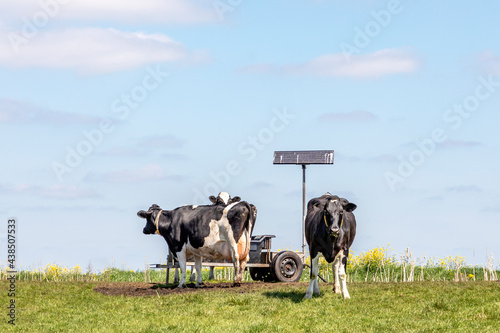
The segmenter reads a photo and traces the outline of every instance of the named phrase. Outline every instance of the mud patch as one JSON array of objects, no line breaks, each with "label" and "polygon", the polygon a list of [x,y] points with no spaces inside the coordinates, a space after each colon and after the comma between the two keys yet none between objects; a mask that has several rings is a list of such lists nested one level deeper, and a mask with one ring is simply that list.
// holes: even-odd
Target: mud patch
[{"label": "mud patch", "polygon": [[148,296],[182,294],[196,292],[207,292],[224,290],[228,292],[241,293],[264,292],[281,289],[292,286],[301,286],[305,291],[306,283],[275,283],[253,282],[244,282],[239,286],[233,287],[231,283],[205,283],[205,285],[197,289],[194,283],[187,284],[187,288],[177,288],[177,284],[144,283],[134,282],[113,282],[111,283],[102,283],[95,287],[93,291],[106,295],[115,296],[119,295],[128,296]]}]

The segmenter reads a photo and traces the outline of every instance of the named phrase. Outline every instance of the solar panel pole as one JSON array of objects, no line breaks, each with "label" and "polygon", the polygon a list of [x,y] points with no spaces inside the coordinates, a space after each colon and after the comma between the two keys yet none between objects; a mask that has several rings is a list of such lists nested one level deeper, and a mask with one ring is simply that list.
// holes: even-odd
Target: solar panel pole
[{"label": "solar panel pole", "polygon": [[305,228],[306,210],[306,206],[305,208],[306,202],[306,164],[302,164],[303,178],[302,188],[303,200],[303,206],[302,233],[302,252],[305,256],[305,242],[306,244],[305,237]]}]

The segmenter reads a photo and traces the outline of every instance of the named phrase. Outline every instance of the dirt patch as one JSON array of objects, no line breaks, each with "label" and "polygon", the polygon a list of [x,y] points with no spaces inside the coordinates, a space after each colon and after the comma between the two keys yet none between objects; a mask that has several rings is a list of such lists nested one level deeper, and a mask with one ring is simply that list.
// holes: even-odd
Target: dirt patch
[{"label": "dirt patch", "polygon": [[230,292],[241,293],[262,292],[280,289],[286,286],[298,286],[305,287],[305,283],[275,283],[253,282],[245,282],[238,286],[233,288],[232,283],[205,283],[205,285],[199,288],[196,288],[194,283],[187,284],[187,288],[179,289],[177,285],[171,284],[168,285],[156,283],[122,282],[114,282],[110,283],[103,283],[94,288],[94,291],[98,292],[104,295],[144,296],[157,295],[167,295],[188,293],[197,292],[207,292],[224,290]]}]

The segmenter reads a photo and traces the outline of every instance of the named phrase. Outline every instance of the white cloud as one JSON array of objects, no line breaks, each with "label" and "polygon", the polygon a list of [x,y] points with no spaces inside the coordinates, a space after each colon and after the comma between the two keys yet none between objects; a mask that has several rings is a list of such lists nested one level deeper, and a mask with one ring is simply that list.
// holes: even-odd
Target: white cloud
[{"label": "white cloud", "polygon": [[51,198],[66,199],[72,199],[87,198],[98,197],[97,193],[92,190],[88,189],[81,189],[75,186],[60,185],[44,186],[39,186],[24,184],[15,186],[11,185],[0,185],[0,188],[7,192],[23,194],[27,194]]},{"label": "white cloud", "polygon": [[169,180],[179,182],[183,181],[189,178],[189,177],[182,175],[165,175],[165,170],[159,164],[148,164],[136,169],[130,170],[122,170],[101,174],[103,175],[90,174],[86,176],[85,180],[91,182],[125,183],[131,183],[151,181]]},{"label": "white cloud", "polygon": [[16,100],[6,99],[0,99],[0,123],[18,123],[29,124],[33,123],[40,124],[52,124],[56,125],[63,124],[74,124],[89,123],[94,124],[98,123],[100,118],[96,117],[73,113],[56,111],[44,109],[40,107]]},{"label": "white cloud", "polygon": [[389,154],[381,154],[368,159],[368,161],[379,163],[398,163],[399,161],[396,156]]},{"label": "white cloud", "polygon": [[481,211],[484,212],[488,212],[497,214],[500,213],[500,207],[499,205],[496,205],[492,206],[488,206],[484,207]]},{"label": "white cloud", "polygon": [[446,190],[452,192],[461,192],[465,193],[470,192],[481,193],[482,191],[483,190],[479,187],[475,185],[456,185],[458,186],[447,187]]},{"label": "white cloud", "polygon": [[165,153],[160,156],[170,161],[186,161],[190,160],[190,158],[187,154],[175,153]]},{"label": "white cloud", "polygon": [[258,182],[254,182],[251,186],[250,184],[250,188],[257,189],[263,189],[272,188],[273,186],[272,184],[266,181],[256,181]]},{"label": "white cloud", "polygon": [[145,149],[152,148],[182,148],[186,142],[186,140],[179,139],[173,135],[158,135],[152,136],[145,137],[139,140],[138,147]]},{"label": "white cloud", "polygon": [[[0,41],[0,66],[19,68],[28,67],[39,67],[73,69],[84,75],[112,72],[131,69],[150,64],[198,58],[196,54],[187,51],[183,45],[162,34],[149,34],[138,32],[123,32],[115,29],[91,28],[80,28],[76,29],[41,31],[31,39],[20,39],[24,42],[10,42],[6,40]],[[13,40],[19,41],[12,36],[14,32],[5,33]]]},{"label": "white cloud", "polygon": [[3,0],[0,18],[12,24],[16,23],[21,24],[23,18],[32,21],[42,12],[51,19],[72,20],[89,20],[93,21],[102,20],[138,23],[190,24],[212,22],[216,21],[216,14],[211,1],[173,0],[108,0],[104,1],[99,0]]},{"label": "white cloud", "polygon": [[442,148],[465,148],[481,146],[483,144],[482,143],[474,141],[455,140],[451,139],[446,139],[441,145]]},{"label": "white cloud", "polygon": [[481,72],[486,75],[500,75],[500,56],[495,54],[491,51],[487,51],[478,55],[476,61],[476,66],[479,70]]},{"label": "white cloud", "polygon": [[113,172],[106,173],[101,175],[88,175],[86,178],[87,181],[98,181],[115,183],[132,182],[137,182],[157,180],[161,180],[165,177],[164,170],[160,165],[156,164],[148,164],[138,169],[132,170],[121,170]]},{"label": "white cloud", "polygon": [[136,148],[123,146],[121,147],[114,147],[100,153],[99,154],[103,156],[125,157],[132,157],[134,158],[146,156],[148,154],[144,151]]},{"label": "white cloud", "polygon": [[411,53],[403,49],[397,48],[393,49],[386,49],[363,55],[354,55],[349,62],[342,53],[330,54],[320,56],[303,64],[297,65],[291,65],[275,66],[267,64],[260,64],[248,66],[241,70],[247,72],[269,73],[291,75],[306,75],[336,77],[369,78],[375,78],[387,75],[401,73],[409,73],[413,72],[419,67],[421,60]]},{"label": "white cloud", "polygon": [[342,113],[326,113],[322,115],[318,118],[321,122],[359,122],[372,121],[378,118],[373,113],[366,111],[360,110],[356,110],[358,111],[354,111]]}]

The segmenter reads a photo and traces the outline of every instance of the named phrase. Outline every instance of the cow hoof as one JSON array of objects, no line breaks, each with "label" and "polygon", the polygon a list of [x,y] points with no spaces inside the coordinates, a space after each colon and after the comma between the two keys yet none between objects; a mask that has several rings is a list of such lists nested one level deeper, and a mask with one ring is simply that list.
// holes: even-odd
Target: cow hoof
[{"label": "cow hoof", "polygon": [[241,286],[241,282],[234,282],[232,285],[232,287],[240,287]]},{"label": "cow hoof", "polygon": [[334,293],[339,294],[341,293],[340,287],[334,287],[333,289]]},{"label": "cow hoof", "polygon": [[177,288],[182,289],[186,288],[186,284],[180,284],[180,286],[179,284]]},{"label": "cow hoof", "polygon": [[197,288],[201,288],[205,286],[205,284],[203,283],[199,283],[198,285],[198,283],[194,286]]},{"label": "cow hoof", "polygon": [[302,298],[305,299],[312,299],[312,295],[307,295],[307,294]]}]

